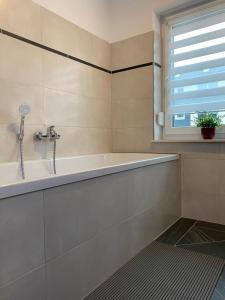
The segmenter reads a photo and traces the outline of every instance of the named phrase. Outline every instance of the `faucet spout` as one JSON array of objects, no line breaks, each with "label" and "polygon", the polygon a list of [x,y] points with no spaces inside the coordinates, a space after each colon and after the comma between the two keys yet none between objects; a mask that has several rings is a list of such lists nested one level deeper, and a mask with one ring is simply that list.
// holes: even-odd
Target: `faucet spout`
[{"label": "faucet spout", "polygon": [[55,127],[55,126],[49,126],[47,129],[47,136],[48,136],[50,141],[53,141],[54,145],[53,152],[53,172],[56,176],[57,173],[56,168],[56,142],[61,136],[56,132]]},{"label": "faucet spout", "polygon": [[45,133],[40,132],[36,132],[34,135],[34,139],[36,140],[43,141],[41,140],[49,141],[53,142],[53,173],[56,174],[56,148],[57,140],[60,139],[61,135],[56,132],[55,127],[54,125],[47,127],[47,132]]},{"label": "faucet spout", "polygon": [[51,127],[50,125],[47,129],[47,135],[51,141],[57,141],[55,140],[60,139],[61,136],[56,132],[55,127],[53,124]]}]

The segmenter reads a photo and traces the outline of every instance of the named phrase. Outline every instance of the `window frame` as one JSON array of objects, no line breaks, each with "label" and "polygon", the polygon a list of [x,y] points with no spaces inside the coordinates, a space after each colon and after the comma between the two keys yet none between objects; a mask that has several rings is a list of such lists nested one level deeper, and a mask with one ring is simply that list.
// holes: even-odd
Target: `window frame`
[{"label": "window frame", "polygon": [[[203,4],[197,7],[188,10],[165,18],[161,24],[162,48],[162,76],[163,86],[163,100],[162,102],[165,115],[165,123],[163,129],[163,139],[167,140],[174,139],[180,140],[185,139],[194,139],[198,140],[201,138],[200,129],[196,127],[192,127],[174,128],[170,125],[172,124],[171,116],[169,113],[168,81],[169,75],[169,58],[168,54],[169,40],[169,32],[170,26],[179,22],[183,22],[189,20],[190,16],[194,17],[200,16],[205,13],[209,13],[215,11],[213,10],[225,9],[225,4],[223,0],[217,0],[207,4]],[[216,137],[223,139],[225,138],[225,125],[217,129]]]}]

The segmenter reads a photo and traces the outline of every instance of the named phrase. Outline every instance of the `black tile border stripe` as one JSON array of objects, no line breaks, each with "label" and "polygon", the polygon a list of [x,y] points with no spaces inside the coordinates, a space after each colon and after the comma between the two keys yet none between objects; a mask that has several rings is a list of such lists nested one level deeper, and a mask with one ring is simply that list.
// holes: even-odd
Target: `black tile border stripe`
[{"label": "black tile border stripe", "polygon": [[111,71],[96,65],[83,60],[73,56],[57,50],[46,46],[42,44],[38,43],[23,37],[10,32],[2,29],[0,29],[0,33],[2,33],[2,34],[13,38],[24,42],[29,44],[35,46],[53,53],[67,58],[75,61],[86,65],[94,68],[105,72],[111,74]]},{"label": "black tile border stripe", "polygon": [[142,64],[129,67],[116,70],[112,71],[112,74],[123,72],[135,69],[146,67],[151,66],[153,65],[158,67],[161,68],[161,67],[162,66],[157,63],[153,62],[149,62],[149,63]]},{"label": "black tile border stripe", "polygon": [[73,56],[57,50],[39,43],[23,37],[0,28],[0,33],[4,35],[8,36],[26,43],[53,53],[64,57],[72,60],[86,65],[99,70],[105,72],[109,74],[113,74],[131,70],[139,68],[141,68],[154,65],[160,68],[161,68],[161,65],[157,63],[151,62],[143,64],[133,66],[125,68],[112,71],[99,66],[86,61]]}]

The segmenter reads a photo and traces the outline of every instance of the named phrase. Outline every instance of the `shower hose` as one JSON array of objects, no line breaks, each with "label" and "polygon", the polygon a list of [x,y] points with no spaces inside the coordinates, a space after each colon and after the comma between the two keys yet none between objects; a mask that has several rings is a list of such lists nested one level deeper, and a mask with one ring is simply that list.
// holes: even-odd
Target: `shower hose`
[{"label": "shower hose", "polygon": [[53,171],[56,176],[56,140],[54,140],[53,153]]},{"label": "shower hose", "polygon": [[20,163],[21,169],[22,179],[25,179],[25,175],[24,164],[23,149],[23,141],[21,140],[19,141],[20,147]]}]

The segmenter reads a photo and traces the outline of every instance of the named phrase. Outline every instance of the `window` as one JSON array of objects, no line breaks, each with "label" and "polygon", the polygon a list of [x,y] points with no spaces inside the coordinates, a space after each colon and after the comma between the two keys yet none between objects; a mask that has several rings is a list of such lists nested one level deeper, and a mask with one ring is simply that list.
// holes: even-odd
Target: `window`
[{"label": "window", "polygon": [[209,111],[224,116],[224,125],[225,123],[225,4],[215,5],[211,4],[189,12],[188,14],[171,17],[167,20],[165,27],[166,39],[165,51],[164,55],[165,59],[165,102],[166,118],[165,135],[182,134],[197,134],[194,121],[197,115],[204,111]]}]

